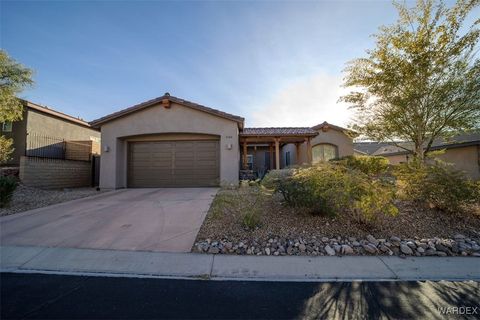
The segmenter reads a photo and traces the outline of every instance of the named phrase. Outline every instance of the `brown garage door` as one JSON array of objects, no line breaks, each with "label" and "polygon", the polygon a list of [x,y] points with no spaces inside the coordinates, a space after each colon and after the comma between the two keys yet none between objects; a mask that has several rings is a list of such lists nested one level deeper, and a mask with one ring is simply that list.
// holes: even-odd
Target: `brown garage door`
[{"label": "brown garage door", "polygon": [[148,142],[133,142],[129,143],[128,159],[128,186],[133,188],[137,187],[182,187],[215,186],[219,186],[219,141],[150,141]]}]

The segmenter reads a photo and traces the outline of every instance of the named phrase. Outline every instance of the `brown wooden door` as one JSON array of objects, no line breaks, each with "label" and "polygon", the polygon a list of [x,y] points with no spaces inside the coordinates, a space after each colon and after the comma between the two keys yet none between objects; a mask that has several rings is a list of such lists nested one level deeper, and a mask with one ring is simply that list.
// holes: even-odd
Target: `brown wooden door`
[{"label": "brown wooden door", "polygon": [[128,171],[127,178],[129,187],[137,188],[142,187],[186,187],[219,186],[219,141],[199,141],[161,141],[133,142],[129,143],[128,158]]}]

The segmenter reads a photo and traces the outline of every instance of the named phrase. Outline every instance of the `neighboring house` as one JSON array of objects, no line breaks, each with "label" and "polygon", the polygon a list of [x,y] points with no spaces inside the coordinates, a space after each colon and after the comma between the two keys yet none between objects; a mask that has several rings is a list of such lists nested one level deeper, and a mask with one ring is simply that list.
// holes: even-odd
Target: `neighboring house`
[{"label": "neighboring house", "polygon": [[28,156],[50,158],[64,158],[66,157],[75,160],[88,160],[85,156],[84,149],[89,147],[91,152],[96,153],[100,152],[99,147],[95,150],[95,144],[99,146],[100,138],[100,131],[91,127],[88,122],[82,120],[34,103],[28,101],[22,100],[24,107],[22,120],[11,123],[12,122],[1,123],[0,134],[13,139],[13,143],[14,150],[10,161],[2,165],[5,166],[19,166],[21,156]]},{"label": "neighboring house", "polygon": [[[456,169],[464,171],[473,179],[480,179],[480,132],[468,133],[460,134],[448,139],[438,139],[434,141],[430,150],[435,151],[444,150],[444,152],[434,157],[444,161],[453,164]],[[370,155],[381,156],[386,157],[391,164],[405,163],[412,159],[412,153],[400,147],[386,143],[364,142],[354,143],[354,148],[359,151],[364,152]],[[398,142],[399,145],[410,150],[413,148],[412,143],[406,142]]]},{"label": "neighboring house", "polygon": [[215,186],[227,184],[238,184],[240,169],[252,169],[260,176],[265,172],[273,168],[282,168],[293,164],[310,163],[353,154],[353,143],[347,130],[324,122],[316,127],[290,128],[244,128],[244,118],[206,107],[195,103],[171,96],[167,92],[164,96],[141,103],[91,122],[92,127],[101,129],[102,139],[102,150],[100,180],[100,187],[108,189],[131,187],[170,187]]},{"label": "neighboring house", "polygon": [[354,142],[353,147],[354,145],[354,154],[357,155],[371,155],[381,147],[391,145],[388,143],[379,142],[375,142],[371,141],[373,142]]}]

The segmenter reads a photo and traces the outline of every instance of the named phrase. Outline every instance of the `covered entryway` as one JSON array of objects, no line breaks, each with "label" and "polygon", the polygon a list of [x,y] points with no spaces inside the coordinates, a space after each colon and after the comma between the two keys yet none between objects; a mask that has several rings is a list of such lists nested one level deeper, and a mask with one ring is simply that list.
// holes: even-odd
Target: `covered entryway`
[{"label": "covered entryway", "polygon": [[219,141],[199,141],[141,141],[129,142],[128,147],[128,173],[127,177],[128,187],[136,188],[177,187],[201,187],[218,186],[220,182],[220,162]]},{"label": "covered entryway", "polygon": [[[300,146],[305,143],[306,155],[306,163],[312,163],[311,141],[319,132],[307,127],[289,127],[287,128],[245,128],[240,134],[240,142],[242,146],[242,150],[241,154],[242,160],[242,171],[254,171],[260,169],[249,165],[248,157],[252,154],[247,151],[250,146],[253,150],[253,156],[257,153],[257,149],[261,149],[265,153],[265,157],[264,167],[269,169],[281,169],[280,160],[280,152],[283,146],[290,144],[295,144],[295,150],[296,164],[301,164],[300,159]],[[288,158],[287,165],[293,164]],[[267,165],[266,161],[270,162]]]}]

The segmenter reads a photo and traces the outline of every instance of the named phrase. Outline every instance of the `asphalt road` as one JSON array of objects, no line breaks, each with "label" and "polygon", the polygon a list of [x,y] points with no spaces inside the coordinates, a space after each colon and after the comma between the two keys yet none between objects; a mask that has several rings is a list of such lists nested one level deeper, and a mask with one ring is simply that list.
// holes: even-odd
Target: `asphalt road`
[{"label": "asphalt road", "polygon": [[193,280],[178,280],[52,275],[3,273],[0,277],[1,297],[0,295],[1,319],[18,318],[68,319],[181,318],[225,319],[238,318],[246,319],[275,318],[333,319],[337,318],[402,319],[436,318],[440,319],[459,318],[451,315],[442,315],[440,310],[454,312],[453,307],[460,307],[457,312],[470,313],[469,318],[480,318],[480,284],[476,282],[332,282],[326,283],[220,281]]}]

